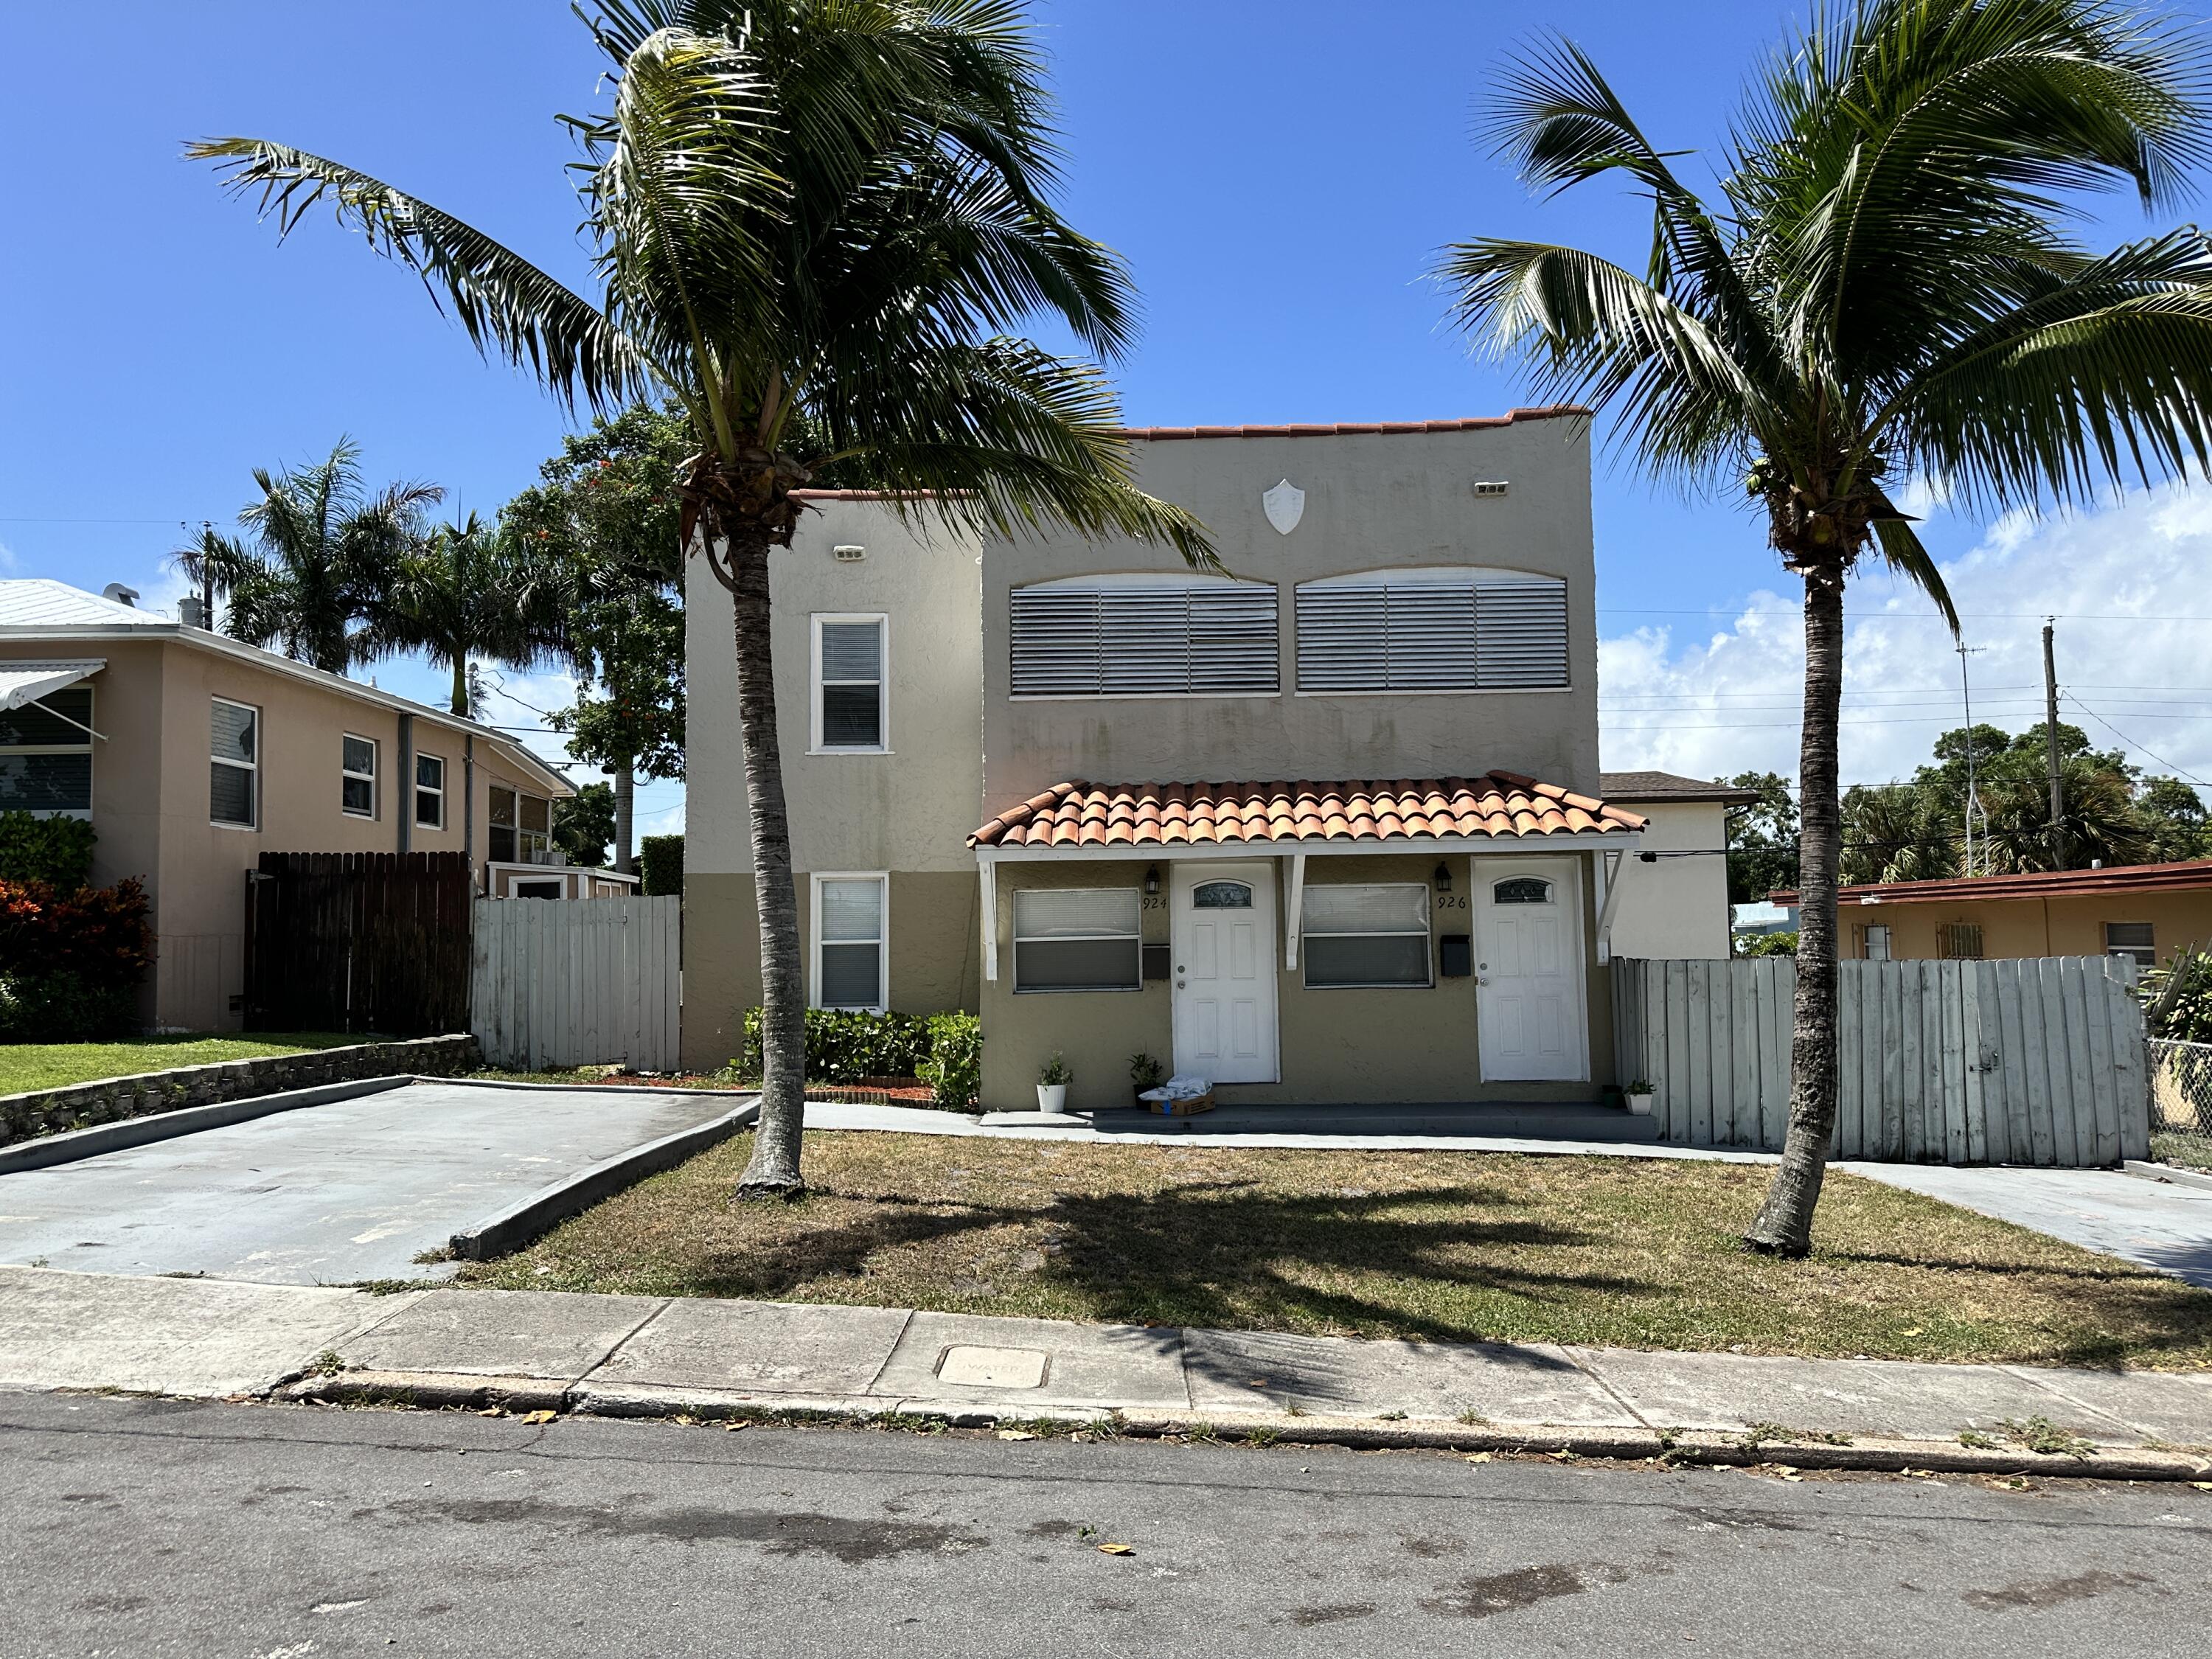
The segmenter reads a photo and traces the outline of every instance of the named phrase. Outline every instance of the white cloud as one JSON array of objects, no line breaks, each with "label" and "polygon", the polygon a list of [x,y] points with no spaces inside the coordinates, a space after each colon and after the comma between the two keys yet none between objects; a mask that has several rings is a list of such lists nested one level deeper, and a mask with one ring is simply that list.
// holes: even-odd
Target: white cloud
[{"label": "white cloud", "polygon": [[[1943,569],[1967,632],[1976,719],[2021,732],[2042,718],[2041,621],[2054,614],[2062,720],[2082,726],[2100,746],[2125,746],[2137,765],[2212,778],[2212,491],[2169,485],[2092,512],[2039,519],[2011,514],[1988,527],[1976,547]],[[1735,620],[1716,633],[1686,639],[1670,628],[1645,628],[1600,641],[1601,714],[1604,763],[1610,769],[1654,767],[1706,777],[1754,769],[1796,773],[1803,656],[1799,605],[1785,593],[1759,592],[1744,599]],[[1846,782],[1904,776],[1927,757],[1934,736],[1960,722],[1959,657],[1926,599],[1878,572],[1852,587],[1848,605],[1841,763]]]},{"label": "white cloud", "polygon": [[11,577],[19,574],[21,564],[18,556],[5,543],[0,543],[0,577]]}]

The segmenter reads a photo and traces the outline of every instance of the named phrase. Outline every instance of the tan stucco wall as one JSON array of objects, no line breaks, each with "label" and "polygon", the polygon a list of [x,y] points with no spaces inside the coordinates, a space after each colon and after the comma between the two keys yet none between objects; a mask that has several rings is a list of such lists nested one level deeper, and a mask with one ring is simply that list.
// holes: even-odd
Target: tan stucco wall
[{"label": "tan stucco wall", "polygon": [[1862,954],[1862,939],[1855,930],[1870,925],[1889,925],[1893,958],[1929,960],[1941,956],[1939,928],[1942,924],[1978,924],[1983,929],[1983,952],[1986,958],[2102,955],[2105,950],[2104,923],[2146,921],[2154,925],[2156,952],[2162,962],[2182,945],[2212,943],[2212,890],[2129,895],[2107,893],[1962,902],[1886,902],[1870,906],[1846,900],[1839,908],[1842,946],[1846,955]]},{"label": "tan stucco wall", "polygon": [[[1149,441],[1134,446],[1143,488],[1194,511],[1208,526],[1230,572],[1279,586],[1281,693],[1271,697],[1009,700],[1009,592],[1014,586],[1095,573],[1182,571],[1172,551],[1062,537],[986,545],[982,568],[984,816],[999,813],[1055,782],[1442,776],[1510,769],[1594,793],[1598,773],[1594,568],[1587,430],[1583,422],[1560,418],[1451,434]],[[1300,581],[1382,568],[1453,565],[1491,567],[1566,578],[1571,687],[1565,690],[1389,696],[1297,695],[1293,588]],[[1261,495],[1283,477],[1306,491],[1302,520],[1282,537],[1266,520]],[[1477,500],[1471,489],[1477,479],[1509,482],[1506,497]]]},{"label": "tan stucco wall", "polygon": [[[973,538],[940,526],[924,533],[877,502],[823,501],[806,513],[792,548],[771,552],[772,632],[783,779],[796,866],[802,870],[973,871],[963,838],[976,825],[981,783],[977,547]],[[687,588],[688,696],[686,872],[725,873],[751,869],[728,593],[702,570]],[[887,617],[886,732],[891,753],[811,753],[812,617],[823,613],[884,613]],[[831,554],[839,544],[865,547],[861,561],[840,564]]]},{"label": "tan stucco wall", "polygon": [[1726,836],[1725,809],[1720,803],[1631,802],[1620,803],[1650,820],[1642,841],[1642,849],[1694,851],[1708,856],[1663,858],[1647,865],[1632,855],[1623,861],[1621,889],[1613,923],[1610,945],[1617,956],[1652,959],[1726,958],[1731,954],[1725,854]]},{"label": "tan stucco wall", "polygon": [[[1480,1082],[1475,980],[1437,978],[1426,989],[1307,989],[1302,969],[1284,969],[1281,945],[1285,872],[1279,869],[1276,881],[1278,1012],[1281,1064],[1279,1083],[1220,1085],[1216,1097],[1223,1103],[1432,1103],[1489,1100],[1536,1101],[1595,1099],[1597,1083]],[[990,1109],[1033,1109],[1036,1073],[1054,1052],[1063,1054],[1074,1074],[1068,1101],[1080,1110],[1129,1104],[1127,1059],[1139,1050],[1172,1062],[1172,983],[1154,981],[1136,992],[1016,993],[1013,988],[1012,894],[1023,887],[1139,886],[1149,861],[1007,863],[998,872],[999,980],[982,984],[983,1104]],[[1583,874],[1583,945],[1592,1079],[1611,1076],[1610,979],[1594,964],[1593,886],[1587,858],[1577,860]],[[1428,882],[1438,860],[1432,854],[1312,859],[1307,866],[1309,885],[1334,882]],[[1431,893],[1431,961],[1436,962],[1435,935],[1471,932],[1470,910],[1440,903]],[[1158,905],[1143,910],[1145,941],[1170,939],[1170,866],[1160,860],[1163,892]],[[1468,859],[1450,856],[1455,898],[1472,891]]]}]

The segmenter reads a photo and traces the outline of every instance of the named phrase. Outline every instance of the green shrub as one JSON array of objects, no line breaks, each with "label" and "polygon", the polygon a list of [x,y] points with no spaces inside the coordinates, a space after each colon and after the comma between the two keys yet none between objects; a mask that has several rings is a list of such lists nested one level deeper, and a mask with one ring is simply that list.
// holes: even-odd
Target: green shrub
[{"label": "green shrub", "polygon": [[[805,1015],[805,1076],[809,1082],[848,1083],[866,1077],[915,1077],[929,1052],[929,1028],[926,1018],[889,1012],[809,1009]],[[756,1007],[745,1014],[743,1052],[732,1062],[731,1070],[750,1080],[762,1077],[761,1011]]]},{"label": "green shrub", "polygon": [[154,940],[143,885],[135,878],[106,889],[58,889],[43,881],[0,881],[0,1042],[64,1042],[125,1034],[136,1027],[136,988],[151,962]]},{"label": "green shrub", "polygon": [[2157,1038],[2212,1043],[2212,951],[2186,945],[2178,949],[2163,967],[2151,969],[2142,976],[2137,994],[2144,1004],[2149,1036]]},{"label": "green shrub", "polygon": [[89,882],[95,834],[88,820],[62,817],[40,818],[23,810],[0,811],[0,883],[43,883],[63,891],[73,891]]},{"label": "green shrub", "polygon": [[927,1017],[931,1050],[916,1075],[933,1088],[933,1104],[942,1109],[964,1112],[975,1110],[980,1091],[982,1037],[977,1016],[955,1012]]},{"label": "green shrub", "polygon": [[0,975],[0,1042],[68,1042],[92,1041],[134,1034],[138,1028],[136,991],[133,986],[92,984],[82,974],[66,969]]},{"label": "green shrub", "polygon": [[641,891],[646,896],[680,895],[683,890],[684,866],[684,835],[678,834],[642,837],[639,844],[639,868],[641,878]]},{"label": "green shrub", "polygon": [[1797,952],[1800,935],[1794,930],[1753,937],[1743,942],[1739,953],[1742,957],[1752,958],[1772,956],[1794,957]]}]

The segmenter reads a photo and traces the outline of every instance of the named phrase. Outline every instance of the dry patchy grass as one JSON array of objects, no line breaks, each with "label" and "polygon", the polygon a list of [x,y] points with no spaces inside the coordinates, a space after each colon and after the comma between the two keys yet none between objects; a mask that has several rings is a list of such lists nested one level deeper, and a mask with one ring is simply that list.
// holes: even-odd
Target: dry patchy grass
[{"label": "dry patchy grass", "polygon": [[731,1196],[751,1148],[745,1134],[586,1212],[522,1255],[466,1270],[468,1280],[494,1286],[874,1304],[997,1315],[1428,1340],[1500,1340],[1808,1355],[2212,1368],[2212,1293],[1971,1212],[1838,1172],[1830,1175],[1809,1261],[1778,1263],[1736,1247],[1769,1178],[1765,1168],[1698,1162],[1435,1152],[1363,1152],[1081,1144],[811,1131],[805,1146],[811,1194],[795,1203],[738,1204]]}]

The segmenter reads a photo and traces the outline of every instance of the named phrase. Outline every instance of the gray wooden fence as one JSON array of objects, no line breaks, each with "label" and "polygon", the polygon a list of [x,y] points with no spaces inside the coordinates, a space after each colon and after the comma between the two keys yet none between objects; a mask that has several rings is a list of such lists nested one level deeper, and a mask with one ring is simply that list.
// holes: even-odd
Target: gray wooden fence
[{"label": "gray wooden fence", "polygon": [[[1835,1156],[1892,1161],[2092,1167],[2148,1155],[2148,1109],[2143,1018],[2132,993],[2136,965],[2117,957],[1844,963],[1839,964],[1839,1096]],[[1615,960],[1613,971],[1617,1079],[1650,1081],[1664,1139],[1681,1144],[1779,1150],[1788,1116],[1795,963],[1784,957],[1737,961]]]},{"label": "gray wooden fence", "polygon": [[658,896],[570,901],[481,898],[475,900],[471,1026],[488,1064],[534,1070],[619,1062],[638,1070],[677,1070],[680,1030],[680,896]]}]

